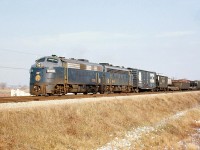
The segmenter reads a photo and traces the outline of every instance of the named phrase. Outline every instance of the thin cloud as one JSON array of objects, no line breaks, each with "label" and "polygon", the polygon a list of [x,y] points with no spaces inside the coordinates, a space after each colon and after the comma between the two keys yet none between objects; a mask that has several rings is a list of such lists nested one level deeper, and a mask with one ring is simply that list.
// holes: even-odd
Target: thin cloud
[{"label": "thin cloud", "polygon": [[181,37],[193,35],[196,33],[193,31],[175,31],[173,32],[163,32],[156,35],[155,37],[160,38],[177,37]]},{"label": "thin cloud", "polygon": [[131,45],[136,42],[136,41],[144,38],[144,35],[136,34],[113,33],[111,32],[96,32],[88,31],[86,32],[64,33],[45,36],[35,36],[27,37],[19,39],[13,39],[14,43],[22,45],[26,47],[33,47],[38,46],[36,47],[51,48],[70,48],[79,45],[86,47],[94,48],[98,47],[99,48],[109,47],[124,45]]}]

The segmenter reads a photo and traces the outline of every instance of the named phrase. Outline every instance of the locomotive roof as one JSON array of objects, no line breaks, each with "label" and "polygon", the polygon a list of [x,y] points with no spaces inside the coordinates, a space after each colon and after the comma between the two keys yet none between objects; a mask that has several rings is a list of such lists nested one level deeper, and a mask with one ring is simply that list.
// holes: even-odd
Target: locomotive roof
[{"label": "locomotive roof", "polygon": [[168,79],[168,76],[164,75],[155,74],[160,77],[167,77]]},{"label": "locomotive roof", "polygon": [[150,71],[142,69],[132,68],[127,68],[130,70],[136,70],[145,72],[156,73],[155,71]]},{"label": "locomotive roof", "polygon": [[92,63],[87,60],[83,59],[73,59],[75,58],[71,59],[61,58],[62,61],[67,62],[73,63],[84,64],[88,65],[101,66],[105,66],[107,68],[112,69],[126,71],[130,71],[126,68],[124,68],[117,66],[112,66],[108,65],[105,63],[106,64],[100,63],[101,64],[96,63]]},{"label": "locomotive roof", "polygon": [[37,61],[43,58],[52,58],[60,60],[63,62],[67,62],[71,63],[82,64],[96,66],[103,66],[97,63],[92,63],[85,59],[76,59],[72,58],[74,59],[70,58],[72,59],[67,59],[63,57],[59,57],[55,55],[51,55],[53,56],[45,56],[40,58],[35,61]]},{"label": "locomotive roof", "polygon": [[116,66],[111,66],[105,65],[105,68],[117,70],[126,71],[131,71],[129,69]]},{"label": "locomotive roof", "polygon": [[109,65],[108,63],[102,63],[98,64],[98,63],[89,62],[88,60],[84,59],[78,59],[70,58],[68,59],[64,57],[59,57],[55,55],[51,55],[53,56],[45,56],[38,59],[36,61],[42,58],[52,58],[61,60],[63,62],[74,63],[78,64],[82,64],[96,66],[105,66],[105,68],[113,69],[118,70],[126,71],[130,71],[129,69],[122,67]]},{"label": "locomotive roof", "polygon": [[97,66],[103,66],[97,63],[92,63],[87,60],[83,59],[73,59],[59,58],[62,60],[60,61],[72,63],[83,64]]}]

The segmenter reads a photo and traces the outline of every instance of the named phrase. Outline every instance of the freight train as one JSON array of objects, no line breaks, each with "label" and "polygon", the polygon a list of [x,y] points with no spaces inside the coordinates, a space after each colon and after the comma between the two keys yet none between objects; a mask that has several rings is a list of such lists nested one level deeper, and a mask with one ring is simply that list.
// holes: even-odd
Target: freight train
[{"label": "freight train", "polygon": [[[169,84],[170,79],[166,76],[159,75],[155,72],[148,71],[139,69],[114,66],[108,63],[92,63],[85,59],[76,59],[72,58],[70,59],[66,59],[63,57],[57,57],[56,55],[41,57],[40,59],[36,60],[35,64],[31,66],[30,73],[30,91],[31,95],[64,95],[68,93],[75,93],[73,94],[81,93],[85,94],[90,93],[118,93],[125,92],[127,93],[145,91],[156,91],[179,90],[185,90],[185,85],[184,87],[180,83],[186,83],[177,81]],[[195,81],[190,83],[188,89],[200,89],[200,81]]]}]

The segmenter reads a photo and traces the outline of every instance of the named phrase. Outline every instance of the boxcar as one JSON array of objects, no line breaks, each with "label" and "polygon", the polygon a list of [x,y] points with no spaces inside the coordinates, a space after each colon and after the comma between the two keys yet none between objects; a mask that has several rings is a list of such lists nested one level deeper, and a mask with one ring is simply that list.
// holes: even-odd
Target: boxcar
[{"label": "boxcar", "polygon": [[166,91],[168,88],[168,77],[166,76],[156,75],[156,87],[157,91]]},{"label": "boxcar", "polygon": [[143,70],[131,68],[128,68],[132,71],[133,77],[133,87],[136,93],[137,92],[144,90],[149,90],[154,91],[156,88],[156,73],[154,72]]},{"label": "boxcar", "polygon": [[193,90],[199,90],[200,88],[200,81],[194,80],[196,81],[190,81],[190,89]]},{"label": "boxcar", "polygon": [[200,81],[196,81],[198,80],[194,81],[196,82],[196,86],[197,90],[200,90]]}]

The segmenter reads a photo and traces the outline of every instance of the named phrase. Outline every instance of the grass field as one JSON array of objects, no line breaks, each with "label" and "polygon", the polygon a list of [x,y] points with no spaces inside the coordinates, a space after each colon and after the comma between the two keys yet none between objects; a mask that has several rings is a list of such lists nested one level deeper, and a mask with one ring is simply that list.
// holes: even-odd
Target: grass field
[{"label": "grass field", "polygon": [[[14,108],[6,107],[6,103],[4,109],[0,109],[0,149],[4,150],[5,149],[35,149],[44,150],[55,149],[59,150],[70,149],[102,149],[106,148],[127,149],[158,149],[171,148],[180,149],[185,146],[191,149],[195,149],[198,148],[198,144],[191,143],[192,134],[193,136],[200,127],[200,92],[183,92],[179,93],[137,96],[119,97],[109,98],[108,101],[106,97],[100,101],[93,100],[85,102],[64,104],[62,105],[43,105],[35,107]],[[119,141],[123,141],[127,140],[128,144],[124,145]],[[127,136],[127,132],[136,136],[130,136],[132,135]]]}]

